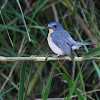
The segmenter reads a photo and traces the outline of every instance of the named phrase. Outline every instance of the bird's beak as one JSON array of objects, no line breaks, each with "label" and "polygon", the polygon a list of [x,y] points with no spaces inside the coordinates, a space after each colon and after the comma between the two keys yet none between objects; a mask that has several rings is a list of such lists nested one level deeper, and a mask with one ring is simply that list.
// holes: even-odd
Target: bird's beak
[{"label": "bird's beak", "polygon": [[53,29],[53,27],[44,27],[47,29]]},{"label": "bird's beak", "polygon": [[51,29],[49,27],[45,27],[47,29]]}]

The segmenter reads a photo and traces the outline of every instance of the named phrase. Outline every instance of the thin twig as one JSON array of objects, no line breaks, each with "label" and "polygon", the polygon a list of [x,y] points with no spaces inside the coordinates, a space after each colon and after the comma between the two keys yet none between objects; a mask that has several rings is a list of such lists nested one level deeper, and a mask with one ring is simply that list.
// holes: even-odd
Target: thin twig
[{"label": "thin twig", "polygon": [[54,17],[56,22],[60,22],[59,21],[57,13],[56,8],[54,4],[51,4],[52,9],[53,11]]},{"label": "thin twig", "polygon": [[[16,61],[12,69],[12,70],[9,75],[6,79],[0,90],[0,94],[2,92],[5,86],[10,79],[11,76],[15,68],[19,62],[20,61]],[[23,37],[23,39],[18,52],[18,56],[22,56],[24,53],[27,47],[26,46],[24,50],[23,51],[22,53],[22,51],[23,43],[25,39],[25,37]]]},{"label": "thin twig", "polygon": [[[100,92],[100,89],[95,90],[86,92],[86,94],[97,92]],[[48,98],[48,100],[52,100],[50,99],[55,100],[64,100],[65,98]],[[71,98],[77,97],[77,95],[73,95],[75,96],[71,96]],[[34,99],[37,100],[42,100],[40,99]],[[95,100],[93,97],[92,100]],[[83,92],[82,95],[84,94]],[[68,98],[66,98],[66,99],[67,99]]]},{"label": "thin twig", "polygon": [[[12,81],[3,73],[0,71],[0,75],[6,79],[7,80],[11,81],[11,84],[17,89],[15,90],[19,90],[18,86]],[[3,87],[3,86],[2,85],[2,87]],[[0,90],[0,92],[1,92],[1,91]]]},{"label": "thin twig", "polygon": [[[1,9],[3,9],[4,9],[8,1],[9,0],[6,0],[2,6]],[[1,10],[0,11],[1,13]]]},{"label": "thin twig", "polygon": [[[41,56],[37,57],[36,56],[28,57],[6,57],[0,56],[0,61],[2,62],[6,62],[19,61],[58,61],[58,58],[54,57],[47,57],[49,58],[45,57],[39,57]],[[89,59],[85,59],[81,57],[75,57],[75,59],[73,60],[69,57],[67,56],[65,57],[61,57],[60,56],[59,61],[63,60],[62,61],[66,60],[67,61],[83,61],[87,60],[96,61],[100,61],[100,57],[93,57]]]}]

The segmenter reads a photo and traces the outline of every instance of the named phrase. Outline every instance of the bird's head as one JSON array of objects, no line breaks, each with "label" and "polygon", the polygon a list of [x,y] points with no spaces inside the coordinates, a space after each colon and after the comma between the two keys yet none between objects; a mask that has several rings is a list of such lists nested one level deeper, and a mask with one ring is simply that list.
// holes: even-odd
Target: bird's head
[{"label": "bird's head", "polygon": [[52,29],[54,31],[58,30],[63,28],[61,24],[57,22],[51,22],[51,24],[50,22],[46,28],[47,29]]}]

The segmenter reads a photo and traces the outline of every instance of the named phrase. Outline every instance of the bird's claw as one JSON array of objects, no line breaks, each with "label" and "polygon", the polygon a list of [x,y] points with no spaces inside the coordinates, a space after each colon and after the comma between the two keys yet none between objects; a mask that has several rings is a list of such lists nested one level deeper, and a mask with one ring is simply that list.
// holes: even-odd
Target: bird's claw
[{"label": "bird's claw", "polygon": [[52,57],[57,57],[58,61],[59,60],[59,56],[61,55],[55,55]]}]

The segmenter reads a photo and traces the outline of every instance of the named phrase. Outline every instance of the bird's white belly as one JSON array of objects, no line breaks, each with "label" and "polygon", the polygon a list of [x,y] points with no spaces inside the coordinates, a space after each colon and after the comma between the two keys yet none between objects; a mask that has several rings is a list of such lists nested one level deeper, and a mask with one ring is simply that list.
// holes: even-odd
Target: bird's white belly
[{"label": "bird's white belly", "polygon": [[56,45],[53,41],[51,37],[48,37],[48,42],[49,46],[54,53],[58,55],[64,55],[65,54],[63,50],[62,50],[57,46]]},{"label": "bird's white belly", "polygon": [[76,45],[74,46],[72,46],[72,50],[76,50],[80,48],[82,46]]}]

